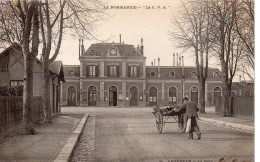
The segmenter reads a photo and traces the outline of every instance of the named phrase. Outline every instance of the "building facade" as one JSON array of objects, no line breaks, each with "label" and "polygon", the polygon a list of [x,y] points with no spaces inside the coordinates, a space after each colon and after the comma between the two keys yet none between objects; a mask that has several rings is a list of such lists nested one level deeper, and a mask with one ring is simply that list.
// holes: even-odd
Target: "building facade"
[{"label": "building facade", "polygon": [[[22,52],[21,46],[16,43],[11,46],[0,53],[0,87],[6,87],[10,88],[10,87],[19,85],[23,85],[24,75],[24,58]],[[64,77],[62,61],[54,61],[54,62],[50,64],[49,70],[50,74],[50,103],[53,114],[58,113],[60,113],[60,102],[61,82],[65,82]],[[42,85],[43,77],[42,72],[43,66],[40,60],[36,59],[34,63],[33,76],[33,96],[36,97],[41,97],[42,95]]]},{"label": "building facade", "polygon": [[[138,107],[162,105],[173,103],[181,103],[184,96],[191,98],[191,100],[197,103],[200,95],[199,90],[199,83],[196,76],[196,67],[181,66],[178,57],[176,66],[146,66],[146,58],[144,54],[143,40],[141,40],[141,46],[136,48],[132,45],[121,43],[101,43],[93,44],[85,51],[83,45],[80,45],[79,52],[79,57],[80,65],[64,65],[64,71],[66,83],[62,84],[62,93],[61,98],[63,106],[118,106],[122,107],[129,106],[140,106]],[[208,79],[206,83],[206,102],[208,106],[214,104],[214,97],[222,94],[220,70],[216,68],[209,68]],[[158,58],[158,65],[160,61]]]}]

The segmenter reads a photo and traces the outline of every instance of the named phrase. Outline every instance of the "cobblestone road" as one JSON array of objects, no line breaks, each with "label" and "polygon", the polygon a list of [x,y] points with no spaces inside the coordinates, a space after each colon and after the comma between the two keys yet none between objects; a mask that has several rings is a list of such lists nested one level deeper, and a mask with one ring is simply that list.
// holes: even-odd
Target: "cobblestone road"
[{"label": "cobblestone road", "polygon": [[95,116],[90,116],[88,119],[81,136],[79,140],[78,144],[74,153],[72,160],[73,161],[77,162],[78,161],[95,161],[95,146],[94,148],[95,142]]},{"label": "cobblestone road", "polygon": [[[157,161],[191,160],[191,162],[195,162],[207,160],[212,161],[219,161],[219,158],[230,159],[226,161],[231,161],[235,159],[239,161],[243,160],[247,162],[254,161],[254,135],[237,131],[226,128],[200,123],[200,127],[202,132],[202,138],[200,141],[196,140],[188,140],[186,132],[183,134],[178,132],[177,124],[166,124],[161,135],[158,133],[155,127],[155,119],[151,112],[153,111],[148,108],[75,108],[63,108],[62,111],[68,113],[88,113],[96,116],[90,118],[87,122],[86,128],[84,131],[77,149],[73,157],[73,161],[86,161],[84,160],[94,161]],[[95,147],[93,153],[93,142]]]}]

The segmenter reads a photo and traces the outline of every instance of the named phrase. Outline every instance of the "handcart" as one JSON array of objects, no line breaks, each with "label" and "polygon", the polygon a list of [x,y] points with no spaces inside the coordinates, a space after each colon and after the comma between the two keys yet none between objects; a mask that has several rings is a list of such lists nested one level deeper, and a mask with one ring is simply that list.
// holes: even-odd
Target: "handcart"
[{"label": "handcart", "polygon": [[[167,106],[157,106],[153,108],[154,112],[152,112],[156,118],[156,128],[157,126],[158,133],[162,133],[163,128],[166,123],[177,123],[178,125],[178,131],[182,133],[184,133],[186,128],[186,125],[184,121],[184,115],[182,114],[186,113],[184,111],[178,112],[173,111],[176,110],[178,107],[178,105],[173,105],[169,106],[165,105]],[[172,117],[174,120],[175,118],[175,122],[168,122],[168,119]]]}]

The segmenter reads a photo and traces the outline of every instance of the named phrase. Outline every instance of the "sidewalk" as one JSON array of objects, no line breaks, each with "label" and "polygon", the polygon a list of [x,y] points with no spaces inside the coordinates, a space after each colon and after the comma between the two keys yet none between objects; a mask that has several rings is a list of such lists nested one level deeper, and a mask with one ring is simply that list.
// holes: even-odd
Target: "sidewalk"
[{"label": "sidewalk", "polygon": [[238,130],[254,134],[254,120],[248,119],[239,118],[233,117],[221,117],[221,116],[216,114],[215,111],[216,110],[212,107],[206,107],[206,114],[199,114],[199,118],[201,121],[209,123],[215,125],[227,127]]},{"label": "sidewalk", "polygon": [[22,161],[53,161],[61,151],[64,146],[67,142],[70,136],[78,125],[80,121],[84,114],[78,115],[61,115],[53,120],[53,123],[46,123],[36,127],[37,135],[18,135],[10,138],[6,140],[2,143],[0,143],[0,161],[17,161],[15,160]]}]

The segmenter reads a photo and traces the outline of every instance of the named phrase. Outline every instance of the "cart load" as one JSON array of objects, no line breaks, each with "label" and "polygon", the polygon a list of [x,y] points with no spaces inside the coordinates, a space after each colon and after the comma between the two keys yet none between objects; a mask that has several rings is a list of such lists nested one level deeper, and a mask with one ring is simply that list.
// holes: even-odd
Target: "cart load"
[{"label": "cart load", "polygon": [[[156,125],[158,132],[158,133],[162,133],[162,130],[165,124],[168,123],[177,123],[178,125],[178,131],[182,133],[185,132],[186,126],[185,122],[184,121],[183,114],[186,113],[182,111],[180,112],[175,112],[176,108],[177,110],[179,106],[177,105],[167,105],[163,106],[157,106],[153,108],[153,112],[152,112],[156,118]],[[171,117],[176,121],[174,122],[168,122],[169,118],[171,118]]]}]

